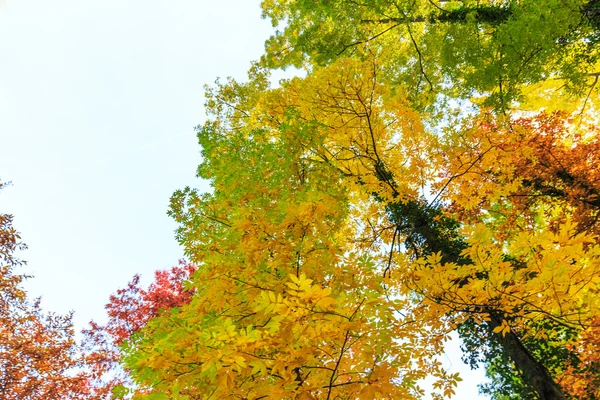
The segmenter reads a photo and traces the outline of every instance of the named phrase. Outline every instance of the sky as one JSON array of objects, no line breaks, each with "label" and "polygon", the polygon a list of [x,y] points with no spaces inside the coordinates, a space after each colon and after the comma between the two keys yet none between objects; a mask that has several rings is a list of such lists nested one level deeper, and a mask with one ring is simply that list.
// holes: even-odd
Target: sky
[{"label": "sky", "polygon": [[[259,0],[0,0],[0,180],[13,183],[0,194],[0,212],[14,214],[14,224],[30,248],[19,255],[29,263],[23,272],[34,275],[25,286],[32,297],[42,296],[43,309],[60,313],[74,312],[73,322],[78,332],[91,320],[105,321],[104,307],[110,294],[122,287],[136,274],[142,274],[142,282],[150,283],[154,271],[176,265],[183,254],[174,237],[175,223],[166,214],[171,193],[188,185],[208,191],[208,185],[194,176],[201,157],[193,128],[205,121],[203,86],[229,76],[243,80],[252,60],[260,58],[264,41],[274,31],[269,22],[260,18]],[[471,373],[460,361],[456,342],[441,360],[454,371],[465,371],[455,399],[477,399],[476,384],[482,381],[482,372]]]}]

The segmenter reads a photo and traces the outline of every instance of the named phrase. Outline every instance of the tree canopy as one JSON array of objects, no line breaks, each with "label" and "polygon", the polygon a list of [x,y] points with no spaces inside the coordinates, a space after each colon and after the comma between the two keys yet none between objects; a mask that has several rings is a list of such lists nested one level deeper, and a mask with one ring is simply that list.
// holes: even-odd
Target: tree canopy
[{"label": "tree canopy", "polygon": [[263,0],[263,13],[279,30],[267,43],[267,53],[262,57],[265,64],[272,67],[325,65],[340,57],[370,58],[373,54],[381,55],[389,84],[401,84],[415,104],[427,105],[441,93],[464,98],[486,94],[485,104],[501,109],[509,108],[514,100],[522,100],[522,87],[555,78],[575,95],[580,95],[597,78],[598,47],[600,12],[598,2],[582,0],[473,1],[393,0],[341,1]]},{"label": "tree canopy", "polygon": [[[197,176],[209,181],[213,190],[204,193],[189,187],[173,193],[169,214],[179,223],[176,235],[191,263],[159,274],[149,290],[140,289],[137,278],[111,298],[108,326],[93,325],[88,334],[97,347],[87,358],[98,365],[91,378],[100,379],[120,363],[125,376],[95,387],[99,393],[134,399],[420,399],[427,394],[421,380],[432,378],[432,398],[451,398],[461,377],[444,369],[439,357],[453,332],[460,334],[465,360],[475,367],[483,364],[491,381],[480,390],[495,399],[594,399],[600,397],[600,229],[600,148],[597,122],[600,9],[597,1],[567,0],[479,1],[391,0],[339,1],[263,0],[263,13],[279,30],[267,41],[265,55],[250,69],[247,80],[218,82],[206,91],[209,120],[196,129],[202,154]],[[305,69],[306,75],[270,85],[270,71],[291,66]]]},{"label": "tree canopy", "polygon": [[[331,52],[341,35],[358,35],[376,25],[395,23],[380,2],[348,8],[345,3],[264,2],[265,13],[276,20],[286,18],[286,29],[268,43],[265,65],[255,65],[246,83],[230,80],[209,90],[207,105],[213,119],[197,129],[203,157],[197,174],[211,182],[214,191],[204,194],[188,188],[173,194],[171,214],[180,224],[177,236],[197,269],[188,284],[196,290],[189,303],[153,319],[124,345],[125,362],[137,383],[172,398],[264,398],[390,398],[421,398],[424,393],[418,382],[427,375],[435,377],[435,397],[451,396],[459,377],[444,370],[437,357],[450,333],[458,329],[465,341],[466,358],[476,364],[483,361],[497,384],[483,389],[493,394],[556,400],[585,393],[595,397],[597,371],[587,354],[594,346],[588,333],[597,329],[600,247],[597,234],[597,129],[591,111],[596,103],[595,87],[580,94],[577,112],[519,110],[519,96],[532,86],[551,85],[555,77],[576,85],[576,70],[565,76],[567,62],[551,65],[550,60],[568,51],[576,59],[583,44],[595,51],[592,26],[582,4],[567,6],[551,20],[561,26],[560,35],[546,40],[543,25],[537,39],[554,43],[535,63],[518,64],[511,58],[469,60],[468,56],[446,73],[443,52],[460,52],[459,33],[469,29],[491,29],[485,43],[468,43],[469,49],[487,56],[500,38],[502,29],[517,29],[526,18],[549,18],[545,10],[531,11],[535,4],[501,5],[507,14],[491,22],[492,15],[464,9],[464,17],[450,21],[424,3],[401,21],[406,34],[420,37],[404,42],[382,35],[355,46],[355,52]],[[308,76],[283,82],[279,88],[269,88],[267,66],[309,62]],[[508,76],[519,70],[499,97],[498,87],[482,84],[500,71]],[[546,95],[555,102],[575,94],[557,87]],[[581,30],[573,43],[555,43],[557,38]],[[285,55],[273,46],[285,39],[294,44]],[[428,44],[428,52],[416,56],[405,50]],[[485,100],[473,103],[463,95],[476,94]],[[443,35],[447,48],[431,48]],[[513,42],[511,51],[532,46]],[[429,57],[431,76],[421,65]],[[330,23],[330,37],[321,31]],[[445,112],[435,116],[430,106]],[[476,79],[462,73],[472,70]]]}]

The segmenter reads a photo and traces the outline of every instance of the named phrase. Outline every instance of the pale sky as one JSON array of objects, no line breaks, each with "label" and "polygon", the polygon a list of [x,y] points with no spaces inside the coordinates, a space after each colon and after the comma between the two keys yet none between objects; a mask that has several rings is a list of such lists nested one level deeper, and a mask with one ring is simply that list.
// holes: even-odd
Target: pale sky
[{"label": "pale sky", "polygon": [[[183,255],[174,238],[175,223],[166,215],[170,196],[177,189],[189,186],[207,189],[195,176],[200,151],[193,128],[205,120],[203,85],[228,76],[243,79],[251,61],[260,58],[264,41],[272,31],[270,22],[260,19],[259,0],[0,0],[0,180],[14,183],[0,193],[0,212],[14,214],[16,227],[30,248],[20,256],[29,262],[25,271],[36,276],[25,284],[31,296],[42,296],[44,309],[61,313],[74,311],[75,328],[79,331],[91,320],[104,321],[104,307],[110,294],[122,287],[138,272],[149,284],[154,270],[169,268]],[[466,371],[455,399],[477,399],[476,384],[482,381],[482,370],[472,374],[460,361],[458,352],[453,348],[443,361],[455,370]]]}]

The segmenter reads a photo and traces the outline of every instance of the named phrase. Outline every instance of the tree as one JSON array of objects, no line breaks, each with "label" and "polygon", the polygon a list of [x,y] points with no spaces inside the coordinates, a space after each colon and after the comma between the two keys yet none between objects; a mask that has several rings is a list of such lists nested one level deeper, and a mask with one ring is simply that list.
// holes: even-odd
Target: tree
[{"label": "tree", "polygon": [[[74,337],[71,319],[71,315],[46,314],[41,309],[39,300],[29,301],[20,284],[27,276],[17,274],[15,269],[25,264],[15,253],[27,247],[22,243],[20,235],[13,226],[13,215],[0,213],[0,392],[5,400],[38,399],[85,399],[87,391],[87,380],[85,375],[78,372],[83,365]],[[7,185],[0,182],[0,189]]]},{"label": "tree", "polygon": [[[399,91],[379,82],[378,63],[341,60],[302,79],[293,80],[277,90],[265,91],[265,76],[256,70],[247,86],[231,82],[212,94],[216,120],[198,133],[204,150],[200,176],[213,180],[214,194],[199,195],[189,189],[174,195],[172,212],[182,226],[179,236],[190,257],[201,266],[195,282],[198,295],[177,314],[151,321],[127,350],[126,363],[146,383],[161,382],[163,391],[177,387],[211,391],[220,383],[216,394],[260,395],[264,391],[318,397],[338,390],[335,382],[343,375],[318,351],[310,364],[287,346],[291,338],[307,343],[315,340],[295,332],[304,332],[294,324],[342,328],[338,320],[320,319],[332,311],[317,309],[299,319],[292,312],[303,308],[296,298],[301,275],[312,281],[303,291],[327,291],[326,303],[349,302],[353,293],[376,302],[379,308],[355,308],[385,336],[372,336],[368,347],[351,349],[356,358],[385,342],[387,352],[378,358],[406,357],[424,365],[432,362],[447,333],[465,321],[474,320],[484,331],[483,343],[495,343],[530,383],[538,398],[564,398],[555,380],[568,364],[550,365],[543,357],[571,345],[581,330],[593,327],[597,308],[595,294],[599,263],[598,239],[584,211],[575,212],[576,203],[588,204],[593,197],[594,177],[568,169],[585,161],[594,164],[593,141],[598,139],[592,125],[583,136],[558,115],[499,122],[489,113],[449,126],[443,134],[427,131],[419,113],[412,109]],[[392,364],[394,390],[412,388],[419,375]],[[345,332],[363,338],[362,330],[374,330],[368,324],[349,331],[331,329],[331,347],[343,353]],[[184,343],[195,335],[204,334],[206,344],[190,353]],[[560,170],[543,159],[550,145],[562,162]],[[386,343],[390,339],[411,342],[410,356]],[[383,326],[380,318],[394,306],[393,327]],[[449,395],[453,379],[434,367],[429,370],[446,379],[445,393]],[[188,330],[178,321],[200,321],[200,332]],[[419,391],[386,392],[378,388],[380,395],[415,396]],[[548,202],[548,187],[564,190],[562,196]],[[348,382],[343,386],[374,384],[356,371],[361,380]],[[279,369],[278,362],[298,369],[285,375]],[[158,347],[166,350],[149,361],[147,353]],[[348,370],[361,365],[353,358],[348,358]],[[352,318],[353,312],[336,311],[332,314]],[[586,138],[580,146],[573,146],[573,138]],[[311,193],[310,207],[306,208],[305,191]],[[410,383],[398,381],[396,376],[412,377]],[[278,314],[286,323],[270,324]],[[314,369],[329,371],[322,375],[305,372]],[[349,355],[337,353],[340,364]]]},{"label": "tree", "polygon": [[[283,20],[284,29],[270,39],[263,63],[271,67],[307,64],[311,69],[345,56],[367,59],[377,56],[383,68],[380,79],[388,85],[408,92],[407,99],[419,109],[433,104],[446,115],[450,99],[458,99],[464,108],[472,107],[466,99],[471,95],[484,96],[482,104],[492,105],[506,121],[510,109],[523,104],[529,110],[539,111],[536,106],[554,109],[558,106],[572,108],[578,106],[580,117],[587,107],[592,107],[598,76],[597,70],[598,6],[597,1],[581,2],[469,2],[437,4],[431,1],[403,2],[374,1],[362,2],[319,2],[311,4],[301,1],[264,1],[264,13],[276,25]],[[423,245],[432,242],[437,250],[444,250],[427,217],[430,212],[425,210],[416,216],[429,227],[420,238]],[[479,202],[476,184],[466,190],[462,201]],[[549,195],[550,186],[544,193],[530,191],[522,200],[537,196],[542,199]],[[566,160],[572,155],[563,151],[559,156],[569,156],[564,160],[556,159],[556,165],[564,161],[572,166],[584,159],[575,157],[575,163]],[[443,121],[423,114],[430,124],[442,126],[453,122]],[[404,221],[415,217],[415,206],[400,208],[402,212],[409,212]],[[560,179],[548,180],[546,175],[545,182],[563,187],[567,183]],[[548,211],[537,215],[538,219],[547,217]],[[583,214],[594,220],[593,211]],[[577,229],[579,233],[586,230],[582,223]],[[551,164],[545,163],[545,170],[552,169]],[[517,174],[513,184],[522,178]],[[539,166],[527,159],[529,165]],[[445,262],[449,258],[442,253]]]},{"label": "tree", "polygon": [[[173,195],[171,213],[180,225],[177,236],[198,269],[191,282],[196,291],[188,304],[152,319],[124,344],[124,361],[135,383],[172,397],[309,398],[413,398],[423,396],[417,380],[431,373],[438,378],[439,396],[450,396],[458,377],[448,375],[435,359],[450,331],[461,329],[473,360],[488,362],[488,369],[507,385],[508,395],[562,400],[566,393],[593,393],[597,360],[587,355],[595,344],[590,335],[597,331],[600,255],[597,222],[597,131],[588,113],[598,100],[592,90],[578,93],[579,114],[566,119],[562,114],[510,115],[523,93],[557,79],[574,89],[587,85],[596,60],[596,27],[591,2],[507,2],[482,6],[466,2],[462,8],[442,10],[432,2],[397,3],[376,1],[347,6],[346,2],[265,1],[266,14],[276,21],[287,19],[287,29],[271,41],[263,65],[308,64],[309,76],[282,83],[282,88],[269,90],[267,71],[254,65],[246,84],[231,80],[207,93],[213,120],[198,129],[204,158],[197,173],[212,183],[214,192],[202,194],[188,188]],[[428,113],[452,103],[472,107],[441,116]],[[474,94],[486,96],[491,111],[464,100]],[[577,392],[557,378],[568,370],[577,381]],[[444,49],[442,37],[454,44]],[[405,40],[390,35],[399,31]]]},{"label": "tree", "polygon": [[[149,321],[147,326],[126,342],[124,361],[136,382],[170,395],[260,398],[264,396],[310,398],[349,398],[359,393],[362,398],[415,398],[423,394],[416,381],[430,374],[437,375],[439,391],[450,394],[457,377],[447,375],[436,359],[447,331],[443,315],[411,313],[411,299],[401,295],[381,269],[382,255],[359,218],[366,209],[373,210],[372,218],[385,219],[385,209],[378,210],[369,186],[362,185],[353,177],[345,178],[344,172],[309,152],[325,143],[323,125],[307,123],[300,112],[286,105],[300,92],[308,96],[334,74],[324,74],[304,85],[292,85],[284,91],[263,92],[256,104],[236,104],[233,117],[219,120],[198,130],[204,153],[199,175],[212,181],[214,193],[202,195],[187,189],[173,196],[172,214],[182,224],[178,235],[190,259],[199,266],[193,280],[196,294],[175,313],[167,313]],[[357,160],[350,168],[361,168],[362,178],[377,181]],[[332,114],[328,122],[345,129],[339,114]],[[352,77],[354,65],[340,66],[346,80]],[[358,84],[366,90],[373,84],[366,73]],[[259,72],[247,89],[264,85]],[[339,138],[346,141],[355,128],[349,125]],[[229,87],[224,87],[219,96],[230,102]],[[237,115],[251,115],[241,129]],[[419,323],[424,318],[433,320],[426,326]],[[392,231],[381,231],[389,241]],[[339,84],[324,89],[340,90]],[[217,113],[223,103],[215,103]]]},{"label": "tree", "polygon": [[263,62],[270,67],[327,65],[339,57],[369,58],[373,54],[380,55],[387,68],[383,69],[388,84],[403,86],[413,103],[423,106],[440,99],[439,94],[467,99],[471,96],[486,96],[486,104],[503,110],[511,107],[513,101],[521,99],[522,85],[558,78],[574,93],[581,93],[597,82],[599,22],[598,2],[583,0],[554,1],[542,0],[512,1],[460,1],[440,2],[431,0],[405,1],[378,0],[360,1],[292,1],[264,0],[263,16],[271,19],[274,27],[284,26],[267,42]]},{"label": "tree", "polygon": [[[167,270],[160,270],[155,272],[154,280],[146,290],[140,286],[140,276],[136,274],[126,288],[117,290],[115,294],[110,296],[109,303],[105,306],[109,319],[104,326],[91,320],[89,329],[83,330],[86,362],[88,367],[90,392],[87,398],[100,400],[112,395],[123,397],[129,393],[125,386],[132,383],[127,371],[122,368],[119,347],[123,342],[144,327],[150,319],[189,302],[193,292],[184,288],[185,283],[196,269],[194,265],[180,259],[179,265]],[[143,393],[150,392],[148,388],[137,388],[133,393]]]}]

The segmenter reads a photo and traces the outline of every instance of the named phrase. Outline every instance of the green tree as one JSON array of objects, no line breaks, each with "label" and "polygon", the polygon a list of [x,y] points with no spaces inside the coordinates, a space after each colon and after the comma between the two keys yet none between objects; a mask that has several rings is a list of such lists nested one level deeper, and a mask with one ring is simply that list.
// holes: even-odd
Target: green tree
[{"label": "green tree", "polygon": [[415,104],[426,105],[439,98],[440,93],[455,97],[486,96],[485,103],[501,109],[509,108],[514,100],[521,100],[522,85],[558,78],[573,92],[580,94],[588,89],[597,76],[598,47],[600,14],[597,1],[577,0],[476,1],[396,0],[341,1],[267,0],[263,2],[263,15],[271,19],[274,26],[283,26],[267,43],[263,62],[270,67],[325,65],[340,57],[368,58],[375,54],[383,55],[388,84],[403,86]]}]

